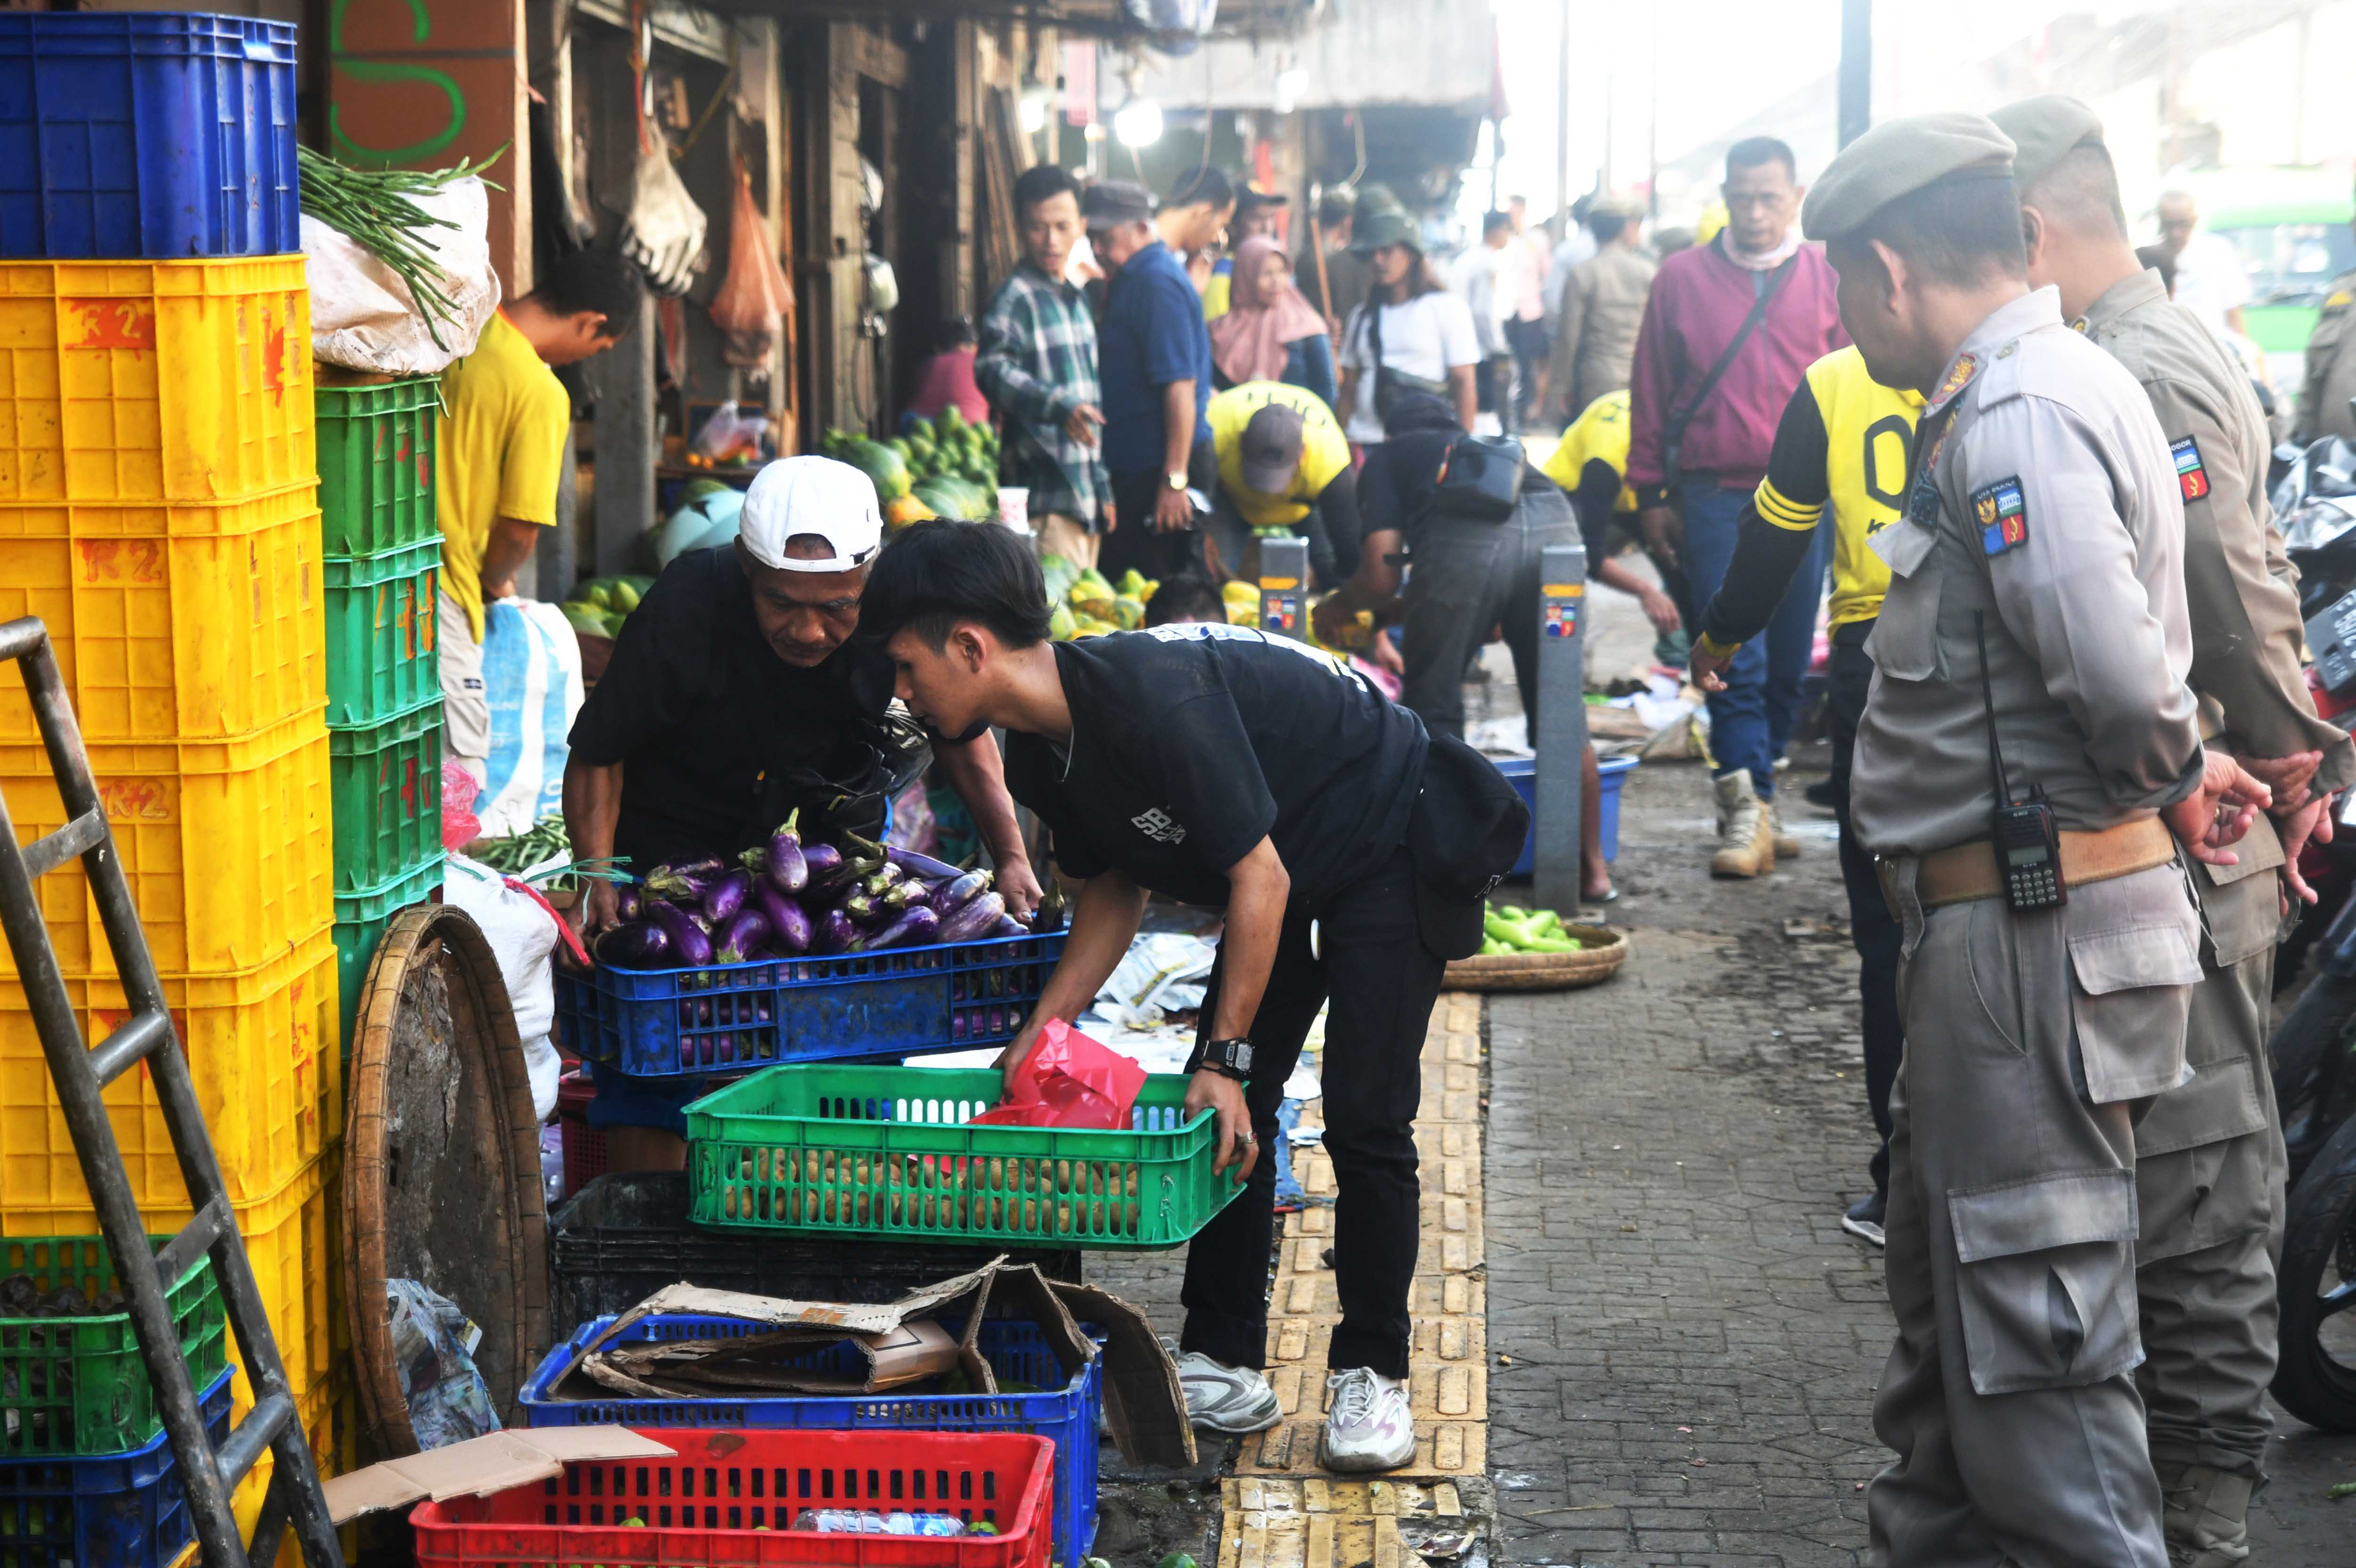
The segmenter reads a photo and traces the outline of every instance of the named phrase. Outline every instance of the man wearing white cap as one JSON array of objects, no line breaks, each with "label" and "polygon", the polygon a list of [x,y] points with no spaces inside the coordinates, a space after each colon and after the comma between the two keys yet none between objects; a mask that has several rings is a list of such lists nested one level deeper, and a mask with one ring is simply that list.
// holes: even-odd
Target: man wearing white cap
[{"label": "man wearing white cap", "polygon": [[[798,809],[804,836],[880,832],[887,795],[926,767],[926,737],[893,703],[893,667],[876,647],[854,642],[862,592],[883,534],[876,492],[864,475],[844,464],[809,455],[769,464],[750,486],[734,544],[689,552],[671,562],[635,610],[572,731],[562,800],[573,851],[581,858],[625,856],[632,871],[751,848]],[[685,1153],[679,1106],[703,1091],[701,1080],[637,1081],[600,1067],[591,1121],[607,1131],[610,1168],[680,1168]],[[1035,908],[1039,894],[1003,782],[996,741],[986,735],[961,743],[930,736],[930,752],[969,809],[997,867],[998,887],[1014,910]],[[616,922],[616,889],[592,880],[579,909],[591,934]]]}]

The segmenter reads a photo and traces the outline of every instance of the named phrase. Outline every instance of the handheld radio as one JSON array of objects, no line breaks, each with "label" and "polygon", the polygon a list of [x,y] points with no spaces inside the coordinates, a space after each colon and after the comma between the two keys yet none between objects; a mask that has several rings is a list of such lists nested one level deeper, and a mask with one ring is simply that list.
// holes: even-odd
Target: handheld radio
[{"label": "handheld radio", "polygon": [[2018,913],[2062,907],[2067,901],[2067,890],[2061,875],[2057,818],[2040,786],[2030,784],[2023,799],[2014,801],[2008,786],[1997,737],[1985,636],[1984,612],[1974,612],[1994,800],[1991,837],[2008,908]]}]

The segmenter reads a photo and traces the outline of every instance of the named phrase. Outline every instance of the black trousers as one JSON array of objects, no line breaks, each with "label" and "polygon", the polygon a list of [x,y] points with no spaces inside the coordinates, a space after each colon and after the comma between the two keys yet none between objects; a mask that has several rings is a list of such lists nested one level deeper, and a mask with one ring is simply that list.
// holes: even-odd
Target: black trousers
[{"label": "black trousers", "polygon": [[1875,624],[1869,620],[1836,627],[1832,640],[1828,703],[1834,750],[1832,783],[1839,827],[1839,859],[1849,907],[1853,945],[1859,957],[1860,1015],[1869,1108],[1879,1140],[1869,1168],[1877,1193],[1887,1193],[1891,1122],[1890,1097],[1902,1055],[1903,1031],[1896,991],[1903,930],[1887,909],[1869,854],[1858,843],[1849,817],[1849,783],[1857,734],[1874,669],[1863,645]]},{"label": "black trousers", "polygon": [[1444,516],[1427,518],[1414,530],[1405,599],[1402,705],[1418,713],[1431,731],[1462,739],[1464,723],[1463,673],[1494,626],[1501,625],[1525,700],[1526,733],[1535,746],[1539,577],[1545,546],[1569,543],[1580,537],[1575,514],[1563,492],[1550,486],[1526,492],[1514,514],[1501,524]]},{"label": "black trousers", "polygon": [[[1308,916],[1287,914],[1270,976],[1250,1031],[1256,1064],[1246,1092],[1259,1154],[1245,1189],[1193,1239],[1181,1296],[1187,1313],[1180,1346],[1231,1366],[1259,1368],[1265,1364],[1278,1109],[1309,1029],[1330,995],[1323,1068],[1323,1147],[1333,1166],[1337,1188],[1333,1248],[1342,1320],[1333,1334],[1327,1362],[1335,1371],[1362,1366],[1398,1379],[1408,1373],[1411,1331],[1408,1297],[1418,1255],[1419,1189],[1412,1127],[1420,1098],[1420,1054],[1445,968],[1419,933],[1412,861],[1404,847],[1329,901],[1318,916],[1323,959],[1312,956]],[[1224,952],[1208,980],[1202,1015],[1207,1031],[1223,978]]]},{"label": "black trousers", "polygon": [[[1113,581],[1132,567],[1150,579],[1162,581],[1189,571],[1197,576],[1206,575],[1203,549],[1204,532],[1199,526],[1166,534],[1153,528],[1154,508],[1166,485],[1166,475],[1158,470],[1111,475],[1117,527],[1102,539],[1098,570]],[[1198,443],[1191,451],[1187,471],[1191,486],[1209,497],[1216,489],[1216,463],[1213,444],[1207,440]]]}]

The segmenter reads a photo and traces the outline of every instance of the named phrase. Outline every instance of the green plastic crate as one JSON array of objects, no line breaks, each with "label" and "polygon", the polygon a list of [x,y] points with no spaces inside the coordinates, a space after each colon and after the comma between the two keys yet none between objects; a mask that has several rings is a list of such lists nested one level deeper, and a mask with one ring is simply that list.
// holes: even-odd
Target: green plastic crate
[{"label": "green plastic crate", "polygon": [[369,386],[315,389],[315,419],[325,551],[331,556],[369,556],[438,538],[434,494],[435,442],[440,401],[438,376]]},{"label": "green plastic crate", "polygon": [[[101,1315],[47,1317],[0,1316],[0,1456],[11,1460],[38,1456],[112,1455],[141,1447],[161,1430],[160,1414],[127,1310]],[[70,1286],[88,1298],[116,1286],[110,1251],[101,1236],[0,1237],[0,1290],[21,1275],[39,1293]],[[196,1387],[204,1389],[227,1365],[223,1301],[209,1259],[200,1259],[166,1290],[166,1303]],[[160,1235],[150,1238],[159,1247],[172,1238]],[[14,1311],[0,1296],[0,1312]]]},{"label": "green plastic crate", "polygon": [[438,538],[369,557],[326,557],[322,562],[327,632],[327,721],[330,727],[349,728],[380,722],[440,697],[436,607],[441,545]]},{"label": "green plastic crate", "polygon": [[392,915],[404,907],[425,901],[444,883],[445,857],[437,852],[430,861],[375,890],[359,894],[336,894],[333,938],[337,948],[341,1051],[348,1059],[356,1020],[356,1013],[369,965]]},{"label": "green plastic crate", "polygon": [[379,723],[354,728],[330,727],[328,734],[333,825],[334,887],[337,895],[376,891],[441,857],[442,703],[438,691],[431,700]]},{"label": "green plastic crate", "polygon": [[996,1071],[791,1064],[772,1068],[690,1104],[685,1112],[691,1146],[691,1221],[701,1226],[895,1242],[1100,1249],[1161,1249],[1189,1241],[1237,1191],[1231,1172],[1214,1174],[1215,1116],[1207,1110],[1188,1119],[1182,1104],[1189,1081],[1182,1075],[1151,1075],[1138,1095],[1130,1132],[963,1125],[999,1101],[1002,1078]]}]

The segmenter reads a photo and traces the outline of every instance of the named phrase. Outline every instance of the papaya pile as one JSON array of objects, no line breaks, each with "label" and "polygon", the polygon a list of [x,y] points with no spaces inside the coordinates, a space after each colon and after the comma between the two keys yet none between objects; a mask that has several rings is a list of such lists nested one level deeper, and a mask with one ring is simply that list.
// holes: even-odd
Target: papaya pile
[{"label": "papaya pile", "polygon": [[1160,584],[1131,568],[1116,584],[1093,569],[1083,571],[1066,558],[1051,552],[1041,556],[1041,565],[1051,606],[1050,631],[1055,640],[1071,640],[1116,631],[1139,629],[1143,624],[1146,602]]},{"label": "papaya pile", "polygon": [[617,639],[626,616],[637,608],[645,592],[651,587],[653,579],[641,574],[585,579],[559,607],[577,634]]},{"label": "papaya pile", "polygon": [[874,483],[888,528],[894,529],[934,516],[981,521],[999,515],[996,493],[999,438],[991,426],[969,423],[954,405],[931,421],[909,418],[903,434],[881,443],[839,429],[828,431],[819,442],[819,453],[859,467]]}]

